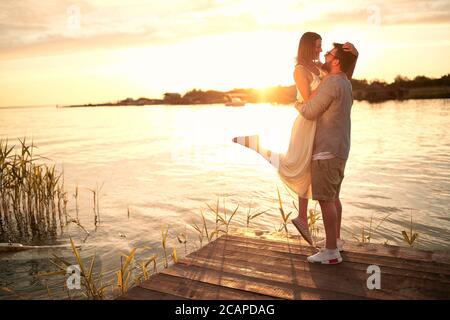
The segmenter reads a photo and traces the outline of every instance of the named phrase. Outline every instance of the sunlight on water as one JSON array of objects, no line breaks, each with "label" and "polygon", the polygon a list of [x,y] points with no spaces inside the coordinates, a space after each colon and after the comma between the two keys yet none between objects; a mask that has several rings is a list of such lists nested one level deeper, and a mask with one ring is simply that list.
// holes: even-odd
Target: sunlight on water
[{"label": "sunlight on water", "polygon": [[[41,108],[0,108],[0,137],[15,143],[19,137],[26,137],[39,147],[34,152],[53,160],[65,175],[65,185],[69,195],[69,213],[74,215],[74,190],[77,183],[80,188],[80,221],[92,233],[83,245],[83,255],[90,258],[96,251],[103,270],[117,270],[121,251],[127,251],[134,246],[160,248],[161,228],[169,226],[170,246],[179,246],[175,235],[186,231],[191,238],[189,250],[197,248],[195,233],[189,225],[199,219],[200,209],[207,209],[206,204],[225,199],[228,211],[241,204],[234,223],[244,225],[248,206],[270,211],[253,221],[251,227],[272,230],[281,224],[275,189],[279,186],[286,207],[293,211],[292,197],[283,186],[273,167],[258,154],[231,142],[232,137],[259,134],[265,147],[282,152],[287,151],[291,128],[298,113],[292,106],[250,105],[239,108],[220,106],[160,106],[57,109],[53,107]],[[448,249],[450,237],[450,129],[448,125],[450,105],[448,100],[425,100],[374,104],[355,102],[352,113],[352,144],[342,189],[344,237],[350,240],[360,237],[362,227],[368,228],[372,216],[376,226],[385,216],[390,215],[373,236],[373,241],[404,245],[400,231],[409,230],[411,209],[413,214],[414,228],[419,234],[418,247],[433,249]],[[35,276],[37,272],[54,270],[48,260],[49,252],[22,252],[0,257],[0,286],[14,285],[39,297],[46,297],[42,284]],[[93,222],[91,189],[103,185],[100,199],[101,225],[95,232]],[[64,237],[72,234],[79,243],[86,235],[75,226],[70,226]],[[60,251],[59,256],[71,256],[69,251]],[[311,209],[316,204],[310,200]]]}]

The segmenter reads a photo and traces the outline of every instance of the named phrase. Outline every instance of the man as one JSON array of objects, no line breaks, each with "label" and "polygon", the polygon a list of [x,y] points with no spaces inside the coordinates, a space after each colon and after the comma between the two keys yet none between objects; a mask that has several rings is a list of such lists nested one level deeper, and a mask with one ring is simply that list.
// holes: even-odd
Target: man
[{"label": "man", "polygon": [[340,44],[335,43],[334,48],[325,54],[325,64],[321,67],[329,73],[323,80],[315,95],[306,103],[296,103],[296,109],[307,119],[317,121],[311,169],[312,198],[319,201],[321,207],[326,236],[325,243],[325,248],[321,249],[318,253],[307,258],[310,263],[337,264],[343,261],[339,249],[342,249],[342,242],[340,238],[340,231],[342,208],[339,195],[344,174],[345,165],[348,158],[350,146],[350,130],[351,126],[350,115],[353,102],[352,95],[352,88],[346,74],[353,71],[357,56],[357,51],[347,50]]}]

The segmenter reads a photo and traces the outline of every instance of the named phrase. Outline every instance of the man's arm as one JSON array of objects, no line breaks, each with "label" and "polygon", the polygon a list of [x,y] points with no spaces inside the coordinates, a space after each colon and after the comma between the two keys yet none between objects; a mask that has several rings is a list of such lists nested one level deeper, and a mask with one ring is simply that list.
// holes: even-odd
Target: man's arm
[{"label": "man's arm", "polygon": [[348,71],[346,73],[348,79],[351,80],[353,75],[356,64],[358,58],[356,55],[356,58],[354,62],[350,67]]},{"label": "man's arm", "polygon": [[296,109],[302,114],[302,116],[309,120],[317,119],[320,115],[328,109],[335,96],[335,90],[332,78],[324,79],[316,95],[310,99],[307,103],[302,103],[296,102],[295,105]]},{"label": "man's arm", "polygon": [[349,69],[346,73],[348,79],[351,80],[353,75],[354,71],[357,61],[359,54],[359,53],[352,43],[346,42],[343,46],[343,50],[352,53],[355,57],[354,63],[351,65]]}]

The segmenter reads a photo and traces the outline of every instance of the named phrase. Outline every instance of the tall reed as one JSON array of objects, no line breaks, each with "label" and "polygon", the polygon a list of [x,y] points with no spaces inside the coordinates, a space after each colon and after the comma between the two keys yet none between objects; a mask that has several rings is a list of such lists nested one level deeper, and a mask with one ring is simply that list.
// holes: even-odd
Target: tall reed
[{"label": "tall reed", "polygon": [[98,184],[97,184],[95,189],[88,189],[92,192],[93,198],[93,204],[94,222],[95,228],[96,230],[99,223],[100,225],[100,196],[101,188],[102,190],[104,183],[99,189]]},{"label": "tall reed", "polygon": [[278,187],[277,188],[277,193],[279,205],[279,210],[281,214],[282,221],[281,225],[278,229],[278,230],[276,231],[281,232],[284,228],[286,235],[288,235],[287,223],[288,223],[289,218],[292,213],[292,211],[287,214],[285,212],[283,208],[282,202],[280,194]]},{"label": "tall reed", "polygon": [[414,243],[417,239],[419,237],[419,233],[413,231],[413,222],[412,213],[413,209],[411,209],[411,216],[410,229],[408,234],[404,229],[402,232],[403,238],[406,243],[408,243],[409,246],[412,247]]},{"label": "tall reed", "polygon": [[14,154],[15,145],[10,146],[7,140],[0,139],[0,241],[22,242],[26,243],[43,240],[55,239],[57,235],[59,226],[61,233],[64,225],[63,217],[67,217],[66,205],[67,199],[62,179],[62,174],[57,172],[54,165],[39,164],[35,161],[46,158],[33,156],[34,143],[28,144],[25,139],[19,139],[20,145]]}]

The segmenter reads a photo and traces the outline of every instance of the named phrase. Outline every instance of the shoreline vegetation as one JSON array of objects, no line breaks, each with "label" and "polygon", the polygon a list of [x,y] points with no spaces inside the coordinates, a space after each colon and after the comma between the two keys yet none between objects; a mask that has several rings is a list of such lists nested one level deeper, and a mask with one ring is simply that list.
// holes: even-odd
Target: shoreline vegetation
[{"label": "shoreline vegetation", "polygon": [[[29,143],[24,136],[23,140],[19,138],[20,145],[11,145],[8,140],[0,139],[0,252],[18,251],[41,248],[56,248],[65,246],[58,244],[58,240],[64,233],[68,226],[74,223],[88,235],[88,231],[81,225],[78,214],[78,185],[75,189],[75,209],[76,217],[72,219],[68,209],[69,200],[64,181],[64,172],[57,171],[56,164],[47,164],[50,159],[34,154],[35,146],[33,142]],[[99,194],[101,187],[89,191],[93,192],[95,227],[100,223],[99,204]]]},{"label": "shoreline vegetation", "polygon": [[[188,105],[211,104],[227,104],[238,98],[245,103],[260,103],[289,104],[294,102],[296,98],[296,89],[293,84],[292,86],[282,86],[272,87],[265,89],[255,89],[247,88],[235,89],[225,92],[213,90],[204,91],[196,89],[190,91],[183,95],[176,93],[165,93],[162,99],[155,99],[143,97],[137,99],[129,98],[115,102],[93,103],[79,105],[57,106],[58,107],[85,107],[108,106],[132,106],[155,105]],[[355,100],[366,101],[374,103],[392,100],[425,99],[429,99],[450,98],[450,73],[439,78],[429,78],[425,76],[418,76],[413,79],[398,75],[392,83],[386,83],[385,81],[377,80],[372,81],[352,79],[353,97]]]},{"label": "shoreline vegetation", "polygon": [[64,189],[64,183],[62,173],[57,172],[54,165],[39,164],[37,161],[45,158],[33,155],[34,143],[28,144],[25,139],[20,140],[20,149],[13,154],[14,146],[10,146],[7,140],[0,139],[0,242],[9,242],[18,241],[30,244],[55,240],[59,233],[63,231],[64,223],[68,221],[67,208],[67,193]]}]

